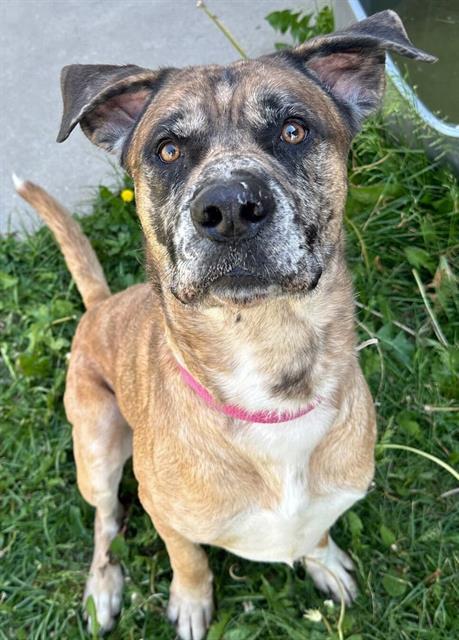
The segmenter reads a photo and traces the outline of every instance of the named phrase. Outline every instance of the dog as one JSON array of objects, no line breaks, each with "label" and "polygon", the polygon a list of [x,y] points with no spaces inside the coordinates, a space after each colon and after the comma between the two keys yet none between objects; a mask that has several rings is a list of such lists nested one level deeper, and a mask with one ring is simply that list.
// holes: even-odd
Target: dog
[{"label": "dog", "polygon": [[84,597],[93,597],[101,631],[111,630],[122,603],[123,572],[108,550],[124,516],[117,494],[123,466],[132,454],[140,501],[166,545],[173,571],[167,614],[182,640],[199,640],[205,636],[213,612],[212,575],[202,544],[216,545],[251,560],[292,564],[301,559],[318,588],[350,603],[356,595],[352,561],[333,541],[328,531],[343,512],[364,496],[373,477],[376,424],[374,405],[356,357],[353,291],[345,262],[342,217],[347,192],[346,163],[350,143],[365,118],[377,108],[384,91],[386,50],[429,63],[436,59],[412,45],[396,12],[386,10],[344,30],[315,38],[295,48],[230,65],[151,70],[135,66],[71,65],[62,69],[63,118],[57,141],[63,142],[78,123],[91,142],[115,154],[134,181],[138,215],[145,235],[148,281],[112,296],[94,251],[75,219],[39,186],[16,179],[16,190],[36,209],[54,233],[87,309],[80,321],[72,345],[64,401],[73,436],[78,485],[85,500],[95,508],[95,548]]}]

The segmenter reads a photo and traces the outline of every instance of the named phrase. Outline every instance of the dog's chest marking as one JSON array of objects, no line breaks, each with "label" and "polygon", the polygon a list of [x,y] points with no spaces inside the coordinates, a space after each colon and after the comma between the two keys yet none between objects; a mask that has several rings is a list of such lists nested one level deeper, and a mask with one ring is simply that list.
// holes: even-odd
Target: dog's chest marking
[{"label": "dog's chest marking", "polygon": [[240,405],[251,411],[263,410],[274,411],[294,411],[300,409],[305,403],[282,400],[277,396],[273,394],[273,382],[270,375],[265,372],[271,367],[264,365],[256,355],[250,343],[246,342],[241,345],[234,343],[232,347],[232,370],[231,375],[221,373],[218,378],[218,386],[224,391],[227,402]]},{"label": "dog's chest marking", "polygon": [[228,525],[218,544],[237,555],[251,560],[270,562],[283,562],[291,565],[297,560],[311,553],[317,546],[325,531],[329,529],[343,512],[364,495],[362,492],[336,489],[334,493],[319,498],[311,496],[304,477],[291,467],[285,471],[282,499],[274,510],[255,508],[237,515]]},{"label": "dog's chest marking", "polygon": [[[327,495],[319,497],[312,494],[308,482],[309,457],[337,418],[337,410],[326,401],[332,396],[336,381],[331,377],[322,380],[316,391],[324,401],[310,413],[290,422],[270,425],[235,423],[234,428],[234,442],[245,454],[266,461],[282,488],[280,500],[274,508],[268,509],[254,504],[248,509],[236,514],[220,528],[215,539],[205,541],[225,548],[239,556],[258,561],[277,561],[291,564],[299,558],[308,554],[316,547],[324,533],[346,509],[363,496],[360,491],[344,490],[331,486]],[[230,375],[221,374],[218,382],[228,399],[250,409],[287,410],[297,408],[290,400],[280,400],[272,395],[272,387],[254,351],[245,343],[243,348],[233,347],[234,365]]]},{"label": "dog's chest marking", "polygon": [[289,423],[273,425],[249,425],[239,433],[236,439],[243,447],[263,455],[272,461],[276,473],[281,478],[282,494],[279,503],[272,509],[253,507],[238,514],[227,522],[215,541],[210,541],[242,557],[257,561],[282,562],[289,564],[311,552],[317,545],[324,533],[346,509],[363,496],[362,492],[330,487],[330,493],[320,497],[311,494],[308,485],[308,462],[311,454],[336,416],[335,410],[321,406],[309,414]]},{"label": "dog's chest marking", "polygon": [[254,356],[249,345],[245,344],[243,349],[238,350],[234,349],[234,367],[231,376],[221,375],[219,381],[219,385],[225,392],[230,399],[250,410],[255,410],[272,409],[270,399],[267,395],[268,386],[264,377],[257,366]]}]

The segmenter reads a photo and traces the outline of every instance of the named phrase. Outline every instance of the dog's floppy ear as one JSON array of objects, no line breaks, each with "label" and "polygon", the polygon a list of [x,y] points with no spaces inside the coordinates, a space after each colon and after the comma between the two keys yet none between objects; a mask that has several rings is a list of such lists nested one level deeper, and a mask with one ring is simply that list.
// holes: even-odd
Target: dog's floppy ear
[{"label": "dog's floppy ear", "polygon": [[124,143],[155,92],[159,87],[168,70],[153,71],[133,65],[116,66],[112,65],[76,65],[64,66],[61,75],[61,87],[63,99],[63,114],[57,141],[62,142],[67,139],[74,127],[79,123],[86,136],[95,144],[109,151],[115,152],[121,150]]},{"label": "dog's floppy ear", "polygon": [[348,108],[356,129],[364,118],[377,108],[384,92],[385,82],[385,51],[394,51],[407,57],[426,62],[435,62],[436,58],[417,48],[410,42],[402,22],[396,12],[387,10],[375,14],[366,19],[347,28],[329,35],[316,37],[290,51],[296,60],[304,65],[316,75],[338,101]]}]

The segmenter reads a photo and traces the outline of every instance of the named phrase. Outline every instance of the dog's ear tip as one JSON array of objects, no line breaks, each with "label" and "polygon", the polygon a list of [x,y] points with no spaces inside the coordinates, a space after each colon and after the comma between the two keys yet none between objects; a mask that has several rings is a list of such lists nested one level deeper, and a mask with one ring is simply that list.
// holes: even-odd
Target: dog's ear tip
[{"label": "dog's ear tip", "polygon": [[64,82],[70,71],[76,67],[80,67],[82,65],[74,64],[65,65],[62,69],[61,68],[60,75],[61,82]]},{"label": "dog's ear tip", "polygon": [[64,142],[68,137],[70,132],[68,127],[66,126],[62,123],[56,138],[56,142],[59,143]]},{"label": "dog's ear tip", "polygon": [[395,10],[391,9],[386,9],[370,15],[364,19],[356,23],[355,22],[355,26],[365,24],[378,24],[382,26],[392,27],[391,28],[395,27],[405,35],[406,35],[406,32],[404,24],[400,16]]},{"label": "dog's ear tip", "polygon": [[379,12],[373,15],[378,17],[383,20],[388,18],[389,19],[396,22],[402,26],[404,28],[402,19],[401,19],[399,15],[395,10],[391,9],[387,9]]},{"label": "dog's ear tip", "polygon": [[411,59],[430,64],[438,62],[438,57],[435,56],[425,51],[412,46],[413,47],[405,47],[401,50],[397,50],[394,46],[394,50],[404,56]]},{"label": "dog's ear tip", "polygon": [[[403,21],[397,12],[391,9],[388,9],[372,15],[365,20],[355,25],[357,28],[364,23],[368,24],[370,23],[377,24],[381,27],[385,28],[394,29],[399,32],[402,39],[405,40],[404,47],[405,51],[399,51],[401,54],[426,63],[434,63],[438,61],[437,57],[415,47],[410,40],[406,31]],[[391,39],[386,37],[388,44],[390,44]]]},{"label": "dog's ear tip", "polygon": [[436,56],[423,51],[422,52],[422,58],[421,58],[423,62],[430,63],[430,64],[435,63],[439,61],[439,58]]},{"label": "dog's ear tip", "polygon": [[57,143],[61,143],[65,141],[70,135],[70,134],[76,125],[78,123],[68,123],[64,121],[61,124],[59,131],[57,135],[56,140]]}]

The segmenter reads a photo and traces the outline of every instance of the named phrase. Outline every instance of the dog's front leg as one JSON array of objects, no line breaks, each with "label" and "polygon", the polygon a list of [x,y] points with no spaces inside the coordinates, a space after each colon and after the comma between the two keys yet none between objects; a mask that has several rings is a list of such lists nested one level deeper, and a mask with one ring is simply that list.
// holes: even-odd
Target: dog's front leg
[{"label": "dog's front leg", "polygon": [[170,621],[177,625],[178,634],[182,640],[201,640],[205,635],[213,613],[212,574],[209,568],[206,554],[200,546],[192,543],[174,532],[164,533],[164,531],[160,533],[165,542],[170,558],[173,571],[173,576],[167,613]]},{"label": "dog's front leg", "polygon": [[338,602],[342,599],[349,605],[356,598],[358,591],[355,581],[351,574],[354,568],[353,562],[347,554],[338,547],[329,534],[329,529],[339,517],[359,499],[364,496],[364,491],[357,489],[347,489],[319,497],[312,501],[308,511],[308,523],[303,532],[303,539],[309,544],[312,540],[317,540],[316,545],[308,550],[301,559],[317,588],[330,595]]},{"label": "dog's front leg", "polygon": [[318,589],[331,595],[338,603],[342,598],[348,606],[351,604],[358,594],[357,586],[350,572],[354,570],[354,565],[350,557],[338,547],[327,531],[319,543],[313,551],[303,558],[304,565]]},{"label": "dog's front leg", "polygon": [[[74,345],[67,378],[65,405],[68,419],[73,425],[74,456],[76,461],[78,486],[82,495],[88,503],[96,508],[94,546],[94,553],[84,595],[84,604],[92,597],[100,632],[111,631],[121,607],[124,578],[120,564],[111,558],[110,545],[120,528],[123,510],[118,498],[118,488],[124,464],[132,452],[132,433],[120,411],[115,396],[94,372],[93,361]],[[89,632],[94,633],[95,621],[91,614],[88,621]]]},{"label": "dog's front leg", "polygon": [[181,640],[201,640],[205,635],[213,614],[213,590],[212,585],[213,577],[209,567],[207,556],[201,547],[185,538],[155,516],[148,506],[148,500],[142,499],[142,492],[140,491],[141,502],[150,516],[157,531],[164,541],[170,558],[173,574],[167,611],[168,619],[176,625],[178,634]]}]

